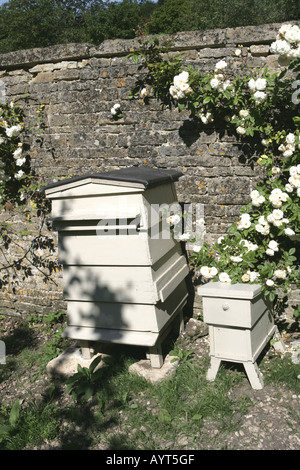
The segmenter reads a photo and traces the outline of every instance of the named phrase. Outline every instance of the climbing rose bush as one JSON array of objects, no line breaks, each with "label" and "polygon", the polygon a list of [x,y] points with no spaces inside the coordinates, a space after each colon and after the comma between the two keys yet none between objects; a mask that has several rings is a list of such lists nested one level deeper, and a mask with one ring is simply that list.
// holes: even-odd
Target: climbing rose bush
[{"label": "climbing rose bush", "polygon": [[[280,95],[279,79],[276,75],[270,76],[267,71],[263,72],[264,76],[240,79],[230,82],[223,73],[227,65],[225,61],[221,61],[216,64],[214,76],[199,78],[195,87],[197,91],[193,97],[193,85],[189,85],[192,90],[189,94],[193,101],[184,103],[195,115],[199,115],[203,123],[213,122],[215,114],[220,114],[221,107],[232,110],[232,115],[227,115],[224,121],[242,137],[260,135],[262,152],[257,161],[266,168],[266,181],[250,193],[250,203],[242,209],[239,220],[231,226],[226,235],[222,237],[212,246],[206,244],[191,255],[202,281],[216,280],[226,283],[240,282],[245,283],[260,283],[266,294],[273,300],[279,287],[283,292],[288,292],[292,283],[299,284],[296,250],[300,229],[299,197],[300,193],[300,164],[299,109],[293,105],[290,94],[290,121],[285,129],[278,130],[272,126],[272,120],[266,121],[265,117],[271,117],[273,105],[281,105],[280,101],[286,102],[286,95]],[[277,39],[281,42],[283,33],[290,42],[288,58],[297,57],[299,28],[287,27],[281,29]],[[298,71],[297,61],[290,68]],[[286,57],[286,49],[282,50],[282,55]],[[272,50],[280,51],[272,44]],[[204,104],[209,105],[209,109],[204,108]]]},{"label": "climbing rose bush", "polygon": [[[232,77],[227,74],[227,61],[221,60],[216,63],[213,73],[204,74],[190,66],[182,68],[180,57],[171,57],[163,61],[153,43],[147,52],[134,52],[135,64],[140,56],[149,70],[146,84],[152,83],[154,95],[166,102],[170,101],[170,108],[174,103],[179,111],[188,110],[190,115],[205,126],[212,126],[214,122],[224,126],[241,140],[255,138],[256,155],[253,156],[264,169],[265,181],[250,192],[248,205],[242,208],[239,220],[230,227],[227,233],[211,246],[207,244],[200,246],[193,233],[182,234],[181,240],[194,243],[194,248],[190,254],[200,278],[204,282],[217,280],[226,283],[259,283],[267,296],[273,301],[279,289],[287,293],[293,283],[299,287],[297,252],[300,246],[297,242],[300,232],[299,194],[300,190],[300,142],[299,133],[300,119],[299,100],[295,99],[295,86],[300,85],[300,30],[298,26],[284,25],[279,30],[275,41],[271,46],[271,52],[277,54],[280,64],[285,66],[280,73],[271,73],[266,69]],[[172,69],[176,70],[171,83],[166,87],[166,79]],[[234,55],[239,58],[241,50],[234,50]],[[168,90],[168,98],[164,95]]]},{"label": "climbing rose bush", "polygon": [[283,25],[279,30],[276,39],[276,41],[271,44],[271,52],[279,55],[279,63],[283,65],[288,65],[291,60],[295,59],[300,58],[300,28],[296,25],[289,25]]},{"label": "climbing rose bush", "polygon": [[28,162],[24,150],[21,138],[23,127],[22,110],[15,104],[11,101],[10,103],[2,104],[0,110],[0,197],[0,204],[4,204],[8,201],[20,201],[21,194],[20,190],[23,185],[29,170]]}]

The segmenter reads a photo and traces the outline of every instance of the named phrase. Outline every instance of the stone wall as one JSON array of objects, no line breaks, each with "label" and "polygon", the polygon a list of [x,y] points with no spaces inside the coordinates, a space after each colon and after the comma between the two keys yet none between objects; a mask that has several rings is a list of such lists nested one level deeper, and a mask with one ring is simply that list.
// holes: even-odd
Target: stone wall
[{"label": "stone wall", "polygon": [[[135,165],[162,168],[175,168],[182,171],[184,175],[176,185],[179,202],[203,204],[207,241],[214,240],[227,229],[238,216],[241,206],[248,202],[250,193],[262,174],[253,161],[250,165],[251,149],[223,130],[196,125],[186,112],[179,113],[176,109],[163,109],[160,102],[151,97],[147,105],[143,100],[130,100],[128,95],[142,72],[133,62],[123,58],[133,49],[139,47],[139,42],[130,40],[109,40],[96,47],[90,44],[73,44],[53,46],[43,49],[24,50],[0,55],[0,83],[5,85],[5,97],[7,101],[17,101],[24,108],[26,131],[25,139],[30,148],[31,165],[47,184],[56,179]],[[171,53],[181,52],[186,63],[201,68],[203,72],[213,71],[215,63],[221,59],[226,59],[230,74],[240,73],[242,65],[252,68],[266,67],[276,70],[278,65],[276,56],[270,54],[269,47],[274,40],[280,24],[271,24],[262,26],[179,33],[171,36],[172,42]],[[34,283],[26,286],[16,294],[6,294],[4,306],[15,305],[19,309],[56,310],[62,308],[60,276],[57,276],[58,287],[41,285],[37,272]],[[121,104],[124,117],[117,121],[111,121],[110,108],[117,102]],[[43,112],[43,132],[39,133],[36,127],[36,118],[40,105],[44,105]],[[238,45],[242,50],[241,56],[237,57],[234,52]]]}]

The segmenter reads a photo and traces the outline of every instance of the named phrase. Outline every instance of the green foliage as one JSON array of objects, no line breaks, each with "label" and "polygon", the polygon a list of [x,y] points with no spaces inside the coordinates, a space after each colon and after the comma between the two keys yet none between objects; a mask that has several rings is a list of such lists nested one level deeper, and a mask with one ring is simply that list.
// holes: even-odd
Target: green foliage
[{"label": "green foliage", "polygon": [[298,0],[237,0],[212,0],[208,2],[201,0],[168,0],[155,2],[154,0],[77,0],[73,1],[67,0],[10,0],[0,8],[0,52],[5,52],[36,47],[44,47],[56,44],[74,43],[87,43],[100,44],[103,40],[121,38],[127,39],[146,34],[171,34],[181,31],[202,30],[289,21],[299,19],[299,9]]},{"label": "green foliage", "polygon": [[66,392],[71,393],[74,400],[78,400],[83,399],[87,400],[93,396],[99,387],[99,378],[101,378],[102,373],[102,369],[95,370],[103,358],[101,356],[97,356],[92,362],[89,367],[82,367],[79,363],[77,368],[77,372],[67,380],[66,385],[67,383]]},{"label": "green foliage", "polygon": [[182,366],[186,366],[192,369],[194,368],[193,363],[192,365],[191,359],[194,354],[195,353],[191,350],[185,350],[185,348],[180,348],[170,351],[169,355],[172,356],[176,356],[170,361],[171,363],[178,362],[178,364]]},{"label": "green foliage", "polygon": [[168,54],[171,44],[170,40],[160,40],[157,38],[154,38],[145,40],[141,39],[139,41],[141,48],[130,53],[125,58],[125,60],[131,59],[136,65],[140,62],[148,68],[149,72],[144,80],[139,80],[131,92],[131,97],[139,97],[142,89],[149,87],[151,87],[153,95],[164,102],[170,104],[168,93],[169,88],[174,76],[180,71],[182,55],[178,54],[174,55]]},{"label": "green foliage", "polygon": [[56,44],[77,43],[88,43],[100,44],[104,39],[125,38],[133,38],[139,26],[151,13],[156,6],[152,1],[124,0],[120,2],[105,0],[59,0],[55,1],[43,0],[11,0],[0,9],[0,28],[1,32],[0,43],[0,52],[6,52],[37,47],[45,47]]},{"label": "green foliage", "polygon": [[162,33],[171,34],[182,31],[201,30],[263,24],[275,22],[281,22],[300,19],[298,0],[292,0],[288,3],[284,0],[212,0],[209,2],[202,0],[165,0],[153,13],[150,18],[148,25],[149,34],[157,34]]},{"label": "green foliage", "polygon": [[7,440],[10,440],[10,436],[14,431],[18,422],[19,418],[20,410],[20,402],[17,400],[12,406],[9,414],[8,421],[9,424],[1,424],[1,421],[0,424],[0,445],[3,441]]}]

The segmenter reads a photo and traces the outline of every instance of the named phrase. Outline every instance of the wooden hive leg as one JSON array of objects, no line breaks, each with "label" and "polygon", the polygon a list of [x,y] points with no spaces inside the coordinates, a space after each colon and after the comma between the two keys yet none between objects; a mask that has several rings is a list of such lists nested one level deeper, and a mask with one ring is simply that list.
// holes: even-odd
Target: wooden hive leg
[{"label": "wooden hive leg", "polygon": [[147,356],[150,360],[151,367],[154,368],[161,368],[163,365],[163,361],[162,346],[160,341],[159,343],[154,346],[149,348],[149,352]]},{"label": "wooden hive leg", "polygon": [[250,383],[253,389],[260,390],[258,389],[263,389],[264,385],[263,379],[260,371],[256,363],[246,362],[243,363],[243,364],[248,377]]},{"label": "wooden hive leg", "polygon": [[89,343],[88,341],[81,340],[80,343],[82,357],[87,360],[91,359],[91,354],[90,350]]},{"label": "wooden hive leg", "polygon": [[272,344],[272,345],[274,349],[283,353],[285,352],[285,345],[280,334],[277,326],[276,326],[274,335],[273,336],[274,341]]},{"label": "wooden hive leg", "polygon": [[209,381],[214,381],[215,379],[221,363],[221,359],[215,358],[216,357],[211,357],[210,367],[207,372],[206,379]]}]

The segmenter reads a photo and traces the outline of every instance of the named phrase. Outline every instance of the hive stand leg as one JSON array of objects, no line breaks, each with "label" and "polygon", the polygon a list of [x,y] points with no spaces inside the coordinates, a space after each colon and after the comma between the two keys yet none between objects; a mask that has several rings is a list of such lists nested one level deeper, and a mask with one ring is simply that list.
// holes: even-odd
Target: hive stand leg
[{"label": "hive stand leg", "polygon": [[163,365],[163,358],[161,342],[153,347],[149,348],[149,353],[147,356],[150,360],[151,367],[154,368],[161,368]]},{"label": "hive stand leg", "polygon": [[87,341],[82,341],[84,340],[80,341],[81,352],[83,359],[87,359],[87,360],[91,359],[91,354],[89,346],[89,342]]},{"label": "hive stand leg", "polygon": [[277,325],[275,331],[273,338],[275,341],[272,345],[274,349],[283,353],[285,352],[285,345],[280,334]]},{"label": "hive stand leg", "polygon": [[215,358],[216,357],[211,357],[210,367],[207,372],[206,379],[209,381],[214,381],[215,379],[221,363],[221,359]]},{"label": "hive stand leg", "polygon": [[263,379],[259,369],[256,363],[244,362],[243,364],[252,388],[258,390],[263,389],[264,385]]},{"label": "hive stand leg", "polygon": [[184,311],[180,310],[179,315],[179,335],[183,333],[184,331],[184,323],[183,312]]}]

